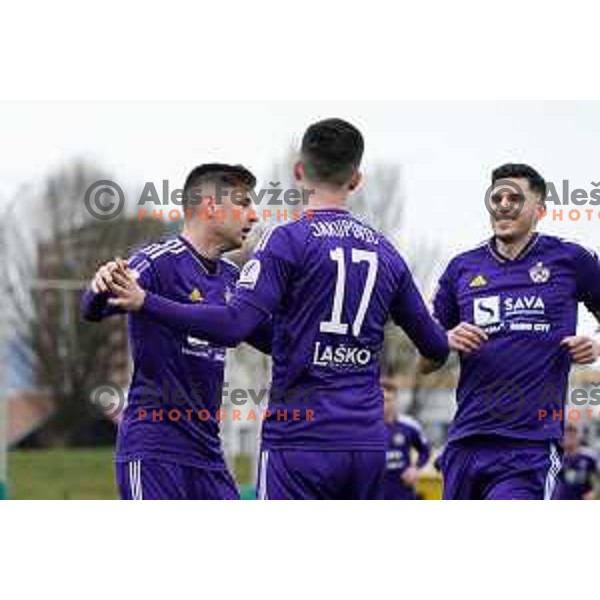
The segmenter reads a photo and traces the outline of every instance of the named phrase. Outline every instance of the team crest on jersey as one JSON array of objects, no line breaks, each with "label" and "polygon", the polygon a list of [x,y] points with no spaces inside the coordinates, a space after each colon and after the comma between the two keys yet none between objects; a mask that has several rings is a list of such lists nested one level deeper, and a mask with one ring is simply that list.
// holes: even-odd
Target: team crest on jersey
[{"label": "team crest on jersey", "polygon": [[551,274],[549,268],[545,267],[542,262],[538,262],[535,266],[530,269],[529,273],[532,281],[539,284],[545,283],[549,281]]},{"label": "team crest on jersey", "polygon": [[199,302],[203,300],[203,295],[199,289],[198,288],[194,288],[190,294],[189,297],[190,301],[195,303]]},{"label": "team crest on jersey", "polygon": [[404,444],[405,442],[405,438],[403,434],[402,433],[398,433],[393,436],[393,441],[394,445],[400,446]]},{"label": "team crest on jersey", "polygon": [[482,275],[478,275],[472,279],[469,285],[470,288],[480,288],[486,286],[488,283],[487,279]]}]

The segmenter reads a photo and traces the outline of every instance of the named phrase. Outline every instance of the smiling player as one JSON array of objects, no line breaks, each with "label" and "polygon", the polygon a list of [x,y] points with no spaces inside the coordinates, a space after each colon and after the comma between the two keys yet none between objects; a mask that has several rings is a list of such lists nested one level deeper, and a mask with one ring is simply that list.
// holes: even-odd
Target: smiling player
[{"label": "smiling player", "polygon": [[[461,371],[457,394],[457,410],[441,463],[444,479],[444,498],[452,499],[550,499],[560,466],[557,447],[562,437],[562,411],[567,391],[569,371],[573,362],[584,364],[593,362],[599,356],[599,346],[592,339],[576,335],[578,303],[583,303],[600,319],[600,263],[597,256],[580,245],[536,232],[546,193],[545,180],[528,165],[508,164],[493,171],[489,206],[494,235],[487,243],[453,258],[440,280],[434,303],[435,316],[448,331],[451,348],[460,352]],[[428,373],[442,366],[422,359],[421,370]]]}]

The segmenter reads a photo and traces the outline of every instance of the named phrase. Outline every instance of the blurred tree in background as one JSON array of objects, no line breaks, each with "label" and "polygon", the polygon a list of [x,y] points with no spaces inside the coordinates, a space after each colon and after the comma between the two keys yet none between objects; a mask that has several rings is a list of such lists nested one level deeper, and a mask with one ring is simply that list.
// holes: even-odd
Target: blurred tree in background
[{"label": "blurred tree in background", "polygon": [[118,317],[118,325],[113,321],[90,326],[79,318],[79,297],[98,265],[116,256],[126,256],[133,247],[160,236],[165,229],[162,221],[138,220],[124,211],[113,219],[105,221],[96,219],[88,212],[84,202],[86,190],[95,181],[111,179],[110,175],[95,167],[82,162],[75,162],[48,176],[39,190],[27,189],[21,192],[3,221],[1,235],[4,257],[0,270],[0,282],[5,323],[13,363],[30,374],[32,386],[53,403],[47,422],[27,441],[34,445],[67,445],[90,444],[114,439],[114,427],[88,404],[90,393],[100,382],[111,381],[126,384],[129,368],[124,317]]}]

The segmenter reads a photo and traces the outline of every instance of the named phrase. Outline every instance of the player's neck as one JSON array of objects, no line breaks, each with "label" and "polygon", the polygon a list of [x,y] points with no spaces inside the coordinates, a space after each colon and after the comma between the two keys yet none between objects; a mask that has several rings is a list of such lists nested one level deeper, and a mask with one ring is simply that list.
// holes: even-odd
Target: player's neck
[{"label": "player's neck", "polygon": [[346,203],[347,197],[347,193],[336,193],[321,189],[315,189],[309,196],[308,202],[306,208],[309,210],[346,209],[347,207]]},{"label": "player's neck", "polygon": [[220,243],[211,237],[209,232],[201,229],[193,229],[185,225],[180,235],[201,255],[207,259],[215,261],[219,259],[223,253],[223,250]]},{"label": "player's neck", "polygon": [[497,238],[495,240],[496,248],[501,255],[509,259],[513,259],[517,257],[529,243],[535,234],[536,233],[533,229],[525,236],[517,240],[512,241],[508,241]]}]

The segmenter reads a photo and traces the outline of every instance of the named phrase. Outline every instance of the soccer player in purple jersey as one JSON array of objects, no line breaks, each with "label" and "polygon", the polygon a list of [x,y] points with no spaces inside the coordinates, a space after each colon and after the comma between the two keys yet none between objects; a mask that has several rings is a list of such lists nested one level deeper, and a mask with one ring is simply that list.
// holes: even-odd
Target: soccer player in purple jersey
[{"label": "soccer player in purple jersey", "polygon": [[[429,461],[431,450],[430,444],[419,422],[407,415],[398,414],[396,406],[396,394],[399,386],[390,378],[382,378],[382,385],[384,392],[384,413],[386,425],[387,440],[386,459],[386,471],[384,481],[384,499],[389,500],[417,500],[415,485],[418,479],[419,472]],[[412,458],[413,450],[417,453],[416,462]]]},{"label": "soccer player in purple jersey", "polygon": [[569,421],[565,426],[565,434],[563,446],[564,452],[561,471],[558,477],[558,481],[554,499],[559,500],[595,500],[594,483],[600,471],[600,465],[597,454],[592,450],[581,445],[581,435],[579,429],[575,423]]},{"label": "soccer player in purple jersey", "polygon": [[[596,255],[576,243],[535,232],[544,208],[546,185],[544,179],[528,165],[508,164],[493,171],[489,206],[494,236],[486,243],[452,259],[440,280],[434,300],[434,315],[449,333],[450,347],[459,352],[461,369],[457,393],[457,410],[441,462],[444,479],[444,498],[452,499],[551,499],[561,459],[557,447],[562,438],[564,405],[571,365],[592,363],[599,355],[599,346],[593,339],[576,335],[578,305],[583,302],[600,321],[600,263]],[[422,359],[421,370],[428,373],[441,365]]]},{"label": "soccer player in purple jersey", "polygon": [[121,277],[114,289],[119,297],[113,303],[173,327],[228,345],[242,341],[272,314],[274,331],[272,384],[268,413],[264,421],[258,481],[258,498],[283,499],[382,499],[385,467],[385,427],[377,355],[382,345],[385,325],[389,317],[402,326],[420,351],[433,360],[444,361],[449,351],[446,334],[431,317],[402,257],[386,238],[348,212],[345,199],[358,187],[364,142],[359,130],[341,119],[330,119],[313,124],[303,136],[300,161],[295,165],[295,175],[303,188],[310,190],[308,210],[300,220],[270,229],[258,245],[255,256],[242,268],[235,295],[227,307],[184,306],[150,291],[146,292],[132,279]]},{"label": "soccer player in purple jersey", "polygon": [[[116,472],[119,491],[122,499],[237,499],[238,492],[224,461],[216,411],[220,408],[224,371],[225,347],[156,321],[143,313],[133,313],[128,320],[133,369],[127,404],[119,426],[116,455]],[[240,247],[255,221],[249,191],[255,186],[255,177],[244,167],[207,163],[196,168],[188,176],[184,189],[185,222],[181,234],[149,245],[134,253],[129,260],[129,267],[144,288],[172,300],[189,304],[223,305],[228,293],[232,293],[240,270],[221,256],[223,252]],[[82,301],[82,314],[87,320],[96,321],[124,311],[110,304],[109,286],[120,265],[113,262],[100,268]],[[271,331],[268,324],[249,341],[265,351],[269,350]],[[237,196],[234,207],[229,194],[235,189]]]}]

